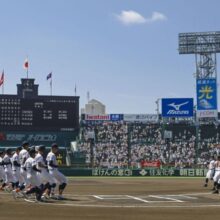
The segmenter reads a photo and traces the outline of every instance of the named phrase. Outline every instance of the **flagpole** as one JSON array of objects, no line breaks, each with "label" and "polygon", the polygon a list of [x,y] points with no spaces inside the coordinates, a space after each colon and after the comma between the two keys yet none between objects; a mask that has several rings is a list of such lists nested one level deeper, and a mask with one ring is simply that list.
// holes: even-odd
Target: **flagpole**
[{"label": "flagpole", "polygon": [[4,72],[4,68],[2,74],[3,75],[3,79],[2,88],[2,94],[4,94],[4,85],[5,79]]},{"label": "flagpole", "polygon": [[52,76],[51,76],[50,89],[50,94],[52,97]]},{"label": "flagpole", "polygon": [[28,80],[29,69],[28,56],[25,60],[23,68],[26,69],[27,78]]},{"label": "flagpole", "polygon": [[29,68],[28,55],[26,59],[27,61],[27,80],[28,78]]}]

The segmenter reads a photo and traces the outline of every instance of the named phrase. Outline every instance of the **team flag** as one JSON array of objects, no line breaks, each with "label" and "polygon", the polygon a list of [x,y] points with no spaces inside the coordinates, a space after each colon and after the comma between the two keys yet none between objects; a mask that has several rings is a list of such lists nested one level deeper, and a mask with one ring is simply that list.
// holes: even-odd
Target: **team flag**
[{"label": "team flag", "polygon": [[29,67],[28,59],[26,58],[24,63],[23,68],[27,70]]},{"label": "team flag", "polygon": [[4,70],[3,70],[0,80],[0,86],[2,86],[4,82]]},{"label": "team flag", "polygon": [[48,74],[46,78],[47,80],[51,78],[52,78],[52,72]]}]

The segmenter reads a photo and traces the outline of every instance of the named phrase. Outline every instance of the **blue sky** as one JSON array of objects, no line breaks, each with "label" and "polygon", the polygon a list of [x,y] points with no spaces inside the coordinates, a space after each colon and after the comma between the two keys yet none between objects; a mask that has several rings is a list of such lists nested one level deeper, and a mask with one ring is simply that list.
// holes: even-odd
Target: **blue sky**
[{"label": "blue sky", "polygon": [[[43,95],[49,94],[49,84],[46,80],[46,76],[49,72],[53,71],[53,95],[74,95],[74,88],[76,83],[81,107],[87,102],[87,91],[90,91],[90,98],[98,99],[106,105],[108,113],[155,113],[156,106],[155,102],[157,98],[168,97],[195,97],[195,80],[193,76],[195,69],[195,60],[193,55],[178,55],[178,32],[220,31],[220,1],[216,0],[115,0],[11,0],[4,1],[0,0],[1,11],[0,16],[0,28],[1,32],[0,43],[0,69],[5,69],[5,94],[16,93],[16,84],[20,82],[20,78],[25,77],[25,71],[22,66],[27,54],[29,58],[30,77],[36,78],[36,83],[40,84],[39,93]],[[220,61],[218,55],[218,70]]]}]

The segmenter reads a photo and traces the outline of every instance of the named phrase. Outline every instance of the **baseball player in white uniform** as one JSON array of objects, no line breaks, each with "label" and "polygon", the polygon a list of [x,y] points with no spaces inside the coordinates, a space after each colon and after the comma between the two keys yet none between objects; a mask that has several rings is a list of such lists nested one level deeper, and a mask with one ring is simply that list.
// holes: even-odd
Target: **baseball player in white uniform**
[{"label": "baseball player in white uniform", "polygon": [[65,188],[67,184],[67,180],[65,176],[58,170],[58,165],[56,157],[56,153],[57,153],[59,149],[57,144],[52,144],[51,149],[51,150],[48,154],[46,159],[50,175],[54,178],[59,185],[59,192],[58,199],[63,199],[63,197],[62,195]]},{"label": "baseball player in white uniform", "polygon": [[50,196],[52,190],[53,193],[56,186],[56,182],[54,178],[50,175],[47,169],[46,161],[45,161],[43,156],[45,152],[46,148],[44,145],[41,145],[37,147],[37,153],[35,157],[35,160],[37,167],[38,170],[41,170],[40,174],[39,172],[38,174],[40,182],[44,185],[44,192],[45,190],[44,196]]},{"label": "baseball player in white uniform", "polygon": [[23,182],[22,181],[20,173],[20,167],[19,154],[22,149],[22,147],[17,147],[16,150],[11,159],[12,167],[12,171],[14,178],[14,188],[18,188],[19,187],[19,183]]},{"label": "baseball player in white uniform", "polygon": [[[4,152],[2,151],[0,151],[0,181],[3,185],[5,182],[5,172],[3,162]],[[0,189],[1,189],[5,186],[1,186]]]},{"label": "baseball player in white uniform", "polygon": [[213,178],[215,190],[213,193],[217,193],[218,195],[219,191],[218,191],[220,187],[220,155],[219,157],[218,155],[217,160],[215,163],[215,173]]},{"label": "baseball player in white uniform", "polygon": [[0,183],[1,181],[4,185],[5,179],[5,175],[3,163],[4,152],[2,151],[0,151]]},{"label": "baseball player in white uniform", "polygon": [[20,152],[19,155],[20,165],[21,165],[20,169],[20,173],[22,180],[23,187],[20,188],[23,189],[24,187],[29,185],[30,184],[28,180],[27,179],[27,174],[24,168],[24,165],[26,161],[29,157],[28,149],[29,147],[29,143],[27,142],[23,142],[22,147],[23,148]]},{"label": "baseball player in white uniform", "polygon": [[215,171],[215,161],[216,163],[215,158],[213,155],[211,158],[211,162],[210,160],[208,167],[208,171],[206,175],[206,177],[204,187],[207,187],[208,185],[209,180],[213,180],[214,175]]},{"label": "baseball player in white uniform", "polygon": [[35,153],[36,153],[34,148],[31,148],[29,152],[30,156],[25,162],[23,167],[26,171],[27,175],[27,179],[31,186],[24,194],[27,195],[34,193],[36,194],[36,199],[39,201],[41,201],[41,197],[42,193],[41,184],[39,178],[37,174],[39,172],[41,172],[41,170],[39,170],[38,171],[36,162],[34,158],[35,158]]},{"label": "baseball player in white uniform", "polygon": [[3,162],[5,174],[5,183],[7,186],[6,188],[11,190],[13,187],[14,179],[12,171],[12,167],[11,160],[12,152],[10,148],[6,148],[5,150],[5,154],[3,158]]}]

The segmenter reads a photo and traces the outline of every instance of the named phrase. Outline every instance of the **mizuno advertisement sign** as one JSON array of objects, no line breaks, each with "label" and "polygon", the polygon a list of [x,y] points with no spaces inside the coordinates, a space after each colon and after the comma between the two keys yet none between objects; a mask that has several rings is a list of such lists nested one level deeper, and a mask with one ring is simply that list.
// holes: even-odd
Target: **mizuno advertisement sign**
[{"label": "mizuno advertisement sign", "polygon": [[162,117],[193,117],[193,98],[165,98],[163,99],[162,100]]}]

